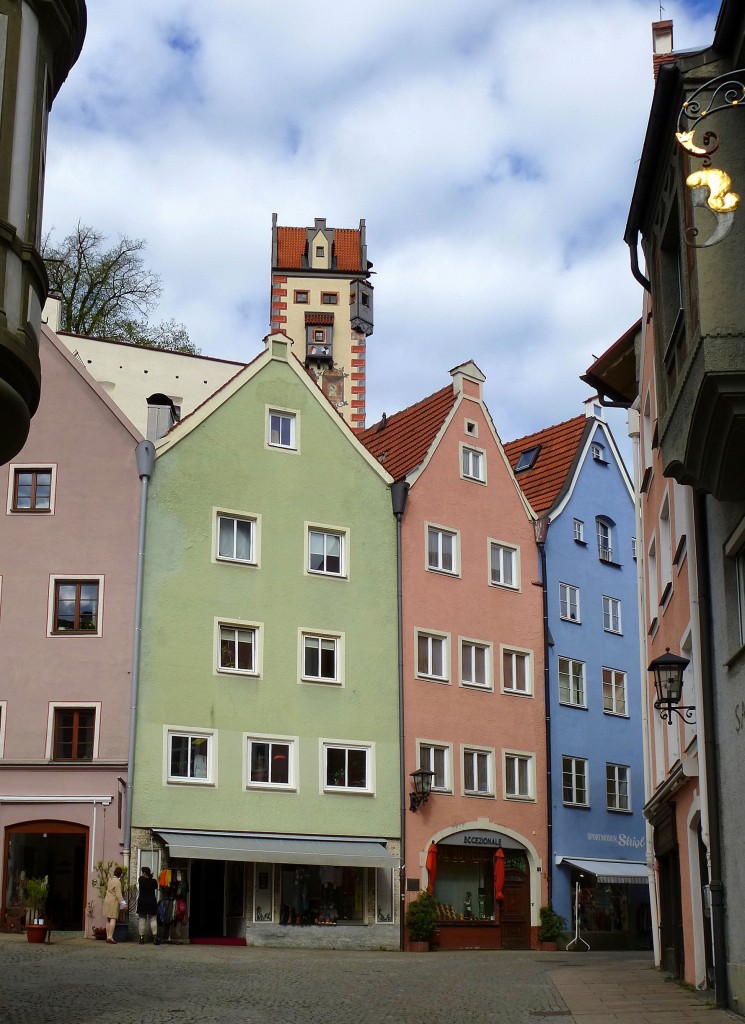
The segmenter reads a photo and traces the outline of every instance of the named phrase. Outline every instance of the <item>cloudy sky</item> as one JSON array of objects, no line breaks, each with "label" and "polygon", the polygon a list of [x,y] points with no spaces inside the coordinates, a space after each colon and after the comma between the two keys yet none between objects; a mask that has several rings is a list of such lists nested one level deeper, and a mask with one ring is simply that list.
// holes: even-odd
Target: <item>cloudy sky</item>
[{"label": "cloudy sky", "polygon": [[[268,327],[272,212],[283,225],[304,226],[323,216],[331,227],[353,227],[366,218],[369,258],[375,263],[375,331],[368,348],[368,423],[408,405],[448,383],[448,369],[472,357],[487,376],[486,399],[504,441],[576,415],[588,391],[577,375],[641,315],[642,292],[632,276],[622,238],[652,95],[651,23],[660,17],[659,3],[642,0],[462,0],[458,4],[415,0],[382,0],[362,6],[335,0],[88,0],[88,31],[83,52],[57,99],[50,120],[44,226],[62,237],[80,220],[107,233],[148,239],[147,263],[162,276],[164,288],[156,319],[177,318],[205,355],[248,360],[258,352]],[[702,48],[712,40],[719,0],[665,0],[663,18],[673,18],[676,49]]]}]

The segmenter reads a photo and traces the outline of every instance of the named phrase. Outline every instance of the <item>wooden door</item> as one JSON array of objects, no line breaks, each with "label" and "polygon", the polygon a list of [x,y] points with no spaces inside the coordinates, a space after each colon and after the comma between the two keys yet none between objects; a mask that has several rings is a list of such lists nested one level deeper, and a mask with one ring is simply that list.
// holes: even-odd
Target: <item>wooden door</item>
[{"label": "wooden door", "polygon": [[530,949],[530,889],[527,865],[524,870],[517,867],[507,866],[505,873],[504,898],[501,913],[502,949]]}]

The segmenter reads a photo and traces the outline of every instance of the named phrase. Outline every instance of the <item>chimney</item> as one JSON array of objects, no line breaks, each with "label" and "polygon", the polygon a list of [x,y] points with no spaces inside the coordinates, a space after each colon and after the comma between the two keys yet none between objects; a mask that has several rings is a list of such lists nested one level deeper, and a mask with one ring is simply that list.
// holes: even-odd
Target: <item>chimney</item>
[{"label": "chimney", "polygon": [[653,55],[653,75],[656,82],[660,66],[671,62],[673,51],[673,20],[653,22],[652,27]]}]

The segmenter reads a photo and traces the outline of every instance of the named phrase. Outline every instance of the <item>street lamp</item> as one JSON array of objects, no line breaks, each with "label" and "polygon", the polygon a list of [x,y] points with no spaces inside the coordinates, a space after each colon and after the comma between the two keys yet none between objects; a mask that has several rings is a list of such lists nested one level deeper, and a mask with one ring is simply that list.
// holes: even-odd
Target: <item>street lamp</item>
[{"label": "street lamp", "polygon": [[414,781],[414,792],[410,792],[410,810],[415,813],[418,807],[422,804],[426,803],[431,793],[432,782],[435,774],[433,771],[424,768],[420,768],[410,774]]},{"label": "street lamp", "polygon": [[680,704],[682,695],[683,675],[685,670],[690,663],[688,659],[670,653],[670,649],[666,647],[666,653],[653,660],[647,670],[653,672],[657,699],[653,705],[660,713],[660,718],[670,724],[673,712],[683,720],[691,724],[695,724],[695,706],[687,706]]}]

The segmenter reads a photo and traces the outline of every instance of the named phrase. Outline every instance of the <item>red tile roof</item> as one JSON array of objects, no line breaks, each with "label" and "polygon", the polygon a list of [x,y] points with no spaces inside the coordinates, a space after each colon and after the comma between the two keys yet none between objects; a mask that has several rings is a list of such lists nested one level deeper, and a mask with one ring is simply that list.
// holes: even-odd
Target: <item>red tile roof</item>
[{"label": "red tile roof", "polygon": [[294,227],[277,227],[277,259],[279,268],[302,268],[302,264],[306,241],[306,229]]},{"label": "red tile roof", "polygon": [[400,412],[387,417],[358,433],[358,437],[368,450],[397,481],[404,477],[422,463],[456,399],[452,383],[437,392]]},{"label": "red tile roof", "polygon": [[327,312],[305,312],[305,325],[334,325],[334,314]]},{"label": "red tile roof", "polygon": [[563,490],[580,447],[586,425],[592,422],[583,414],[574,418],[505,444],[505,452],[514,471],[516,465],[522,452],[540,445],[540,451],[533,467],[515,474],[517,481],[530,504],[536,513],[541,514],[551,509]]},{"label": "red tile roof", "polygon": [[360,256],[360,231],[356,229],[336,229],[334,237],[334,251],[338,271],[348,271],[358,273],[362,271]]},{"label": "red tile roof", "polygon": [[[277,269],[302,269],[306,245],[307,229],[298,227],[277,227]],[[334,229],[334,254],[336,261],[336,269],[343,272],[362,273],[361,261],[360,229]]]}]

